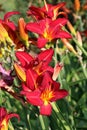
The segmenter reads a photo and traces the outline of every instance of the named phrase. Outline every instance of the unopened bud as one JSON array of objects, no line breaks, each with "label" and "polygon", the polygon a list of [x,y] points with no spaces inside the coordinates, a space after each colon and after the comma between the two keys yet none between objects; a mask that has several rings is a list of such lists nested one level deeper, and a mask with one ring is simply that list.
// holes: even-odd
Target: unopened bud
[{"label": "unopened bud", "polygon": [[71,44],[70,44],[68,40],[64,38],[61,39],[65,46],[76,55],[77,55],[77,53]]},{"label": "unopened bud", "polygon": [[79,11],[80,9],[80,0],[74,0],[74,3],[75,11]]},{"label": "unopened bud", "polygon": [[26,75],[24,69],[19,65],[15,63],[14,66],[16,73],[19,79],[24,82],[26,81]]},{"label": "unopened bud", "polygon": [[67,23],[68,28],[73,35],[76,35],[76,32],[74,28],[70,22],[69,20]]},{"label": "unopened bud", "polygon": [[18,22],[19,32],[20,36],[23,41],[27,41],[28,39],[28,34],[25,29],[25,26],[26,24],[23,18],[20,18]]},{"label": "unopened bud", "polygon": [[52,78],[54,80],[56,80],[63,66],[64,65],[62,65],[59,63],[57,63],[54,68],[54,72]]}]

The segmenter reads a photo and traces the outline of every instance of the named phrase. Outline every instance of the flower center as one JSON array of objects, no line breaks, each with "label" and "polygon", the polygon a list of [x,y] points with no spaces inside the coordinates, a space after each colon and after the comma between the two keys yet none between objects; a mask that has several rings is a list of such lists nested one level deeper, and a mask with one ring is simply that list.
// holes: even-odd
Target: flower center
[{"label": "flower center", "polygon": [[45,106],[46,105],[47,105],[53,97],[54,97],[53,92],[51,89],[51,87],[46,88],[44,91],[43,91],[41,95],[41,99],[43,100]]},{"label": "flower center", "polygon": [[8,130],[8,125],[6,121],[6,119],[4,119],[1,124],[1,129],[0,130]]},{"label": "flower center", "polygon": [[44,38],[48,39],[50,42],[52,39],[52,37],[50,32],[46,29],[44,31],[43,37],[44,35]]}]

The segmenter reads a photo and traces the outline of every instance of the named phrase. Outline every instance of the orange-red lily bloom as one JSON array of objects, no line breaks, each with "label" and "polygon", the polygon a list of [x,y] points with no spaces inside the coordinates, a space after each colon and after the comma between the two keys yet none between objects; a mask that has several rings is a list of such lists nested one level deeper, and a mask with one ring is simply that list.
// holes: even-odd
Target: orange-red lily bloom
[{"label": "orange-red lily bloom", "polygon": [[14,67],[16,71],[17,75],[21,81],[25,83],[26,81],[27,86],[32,90],[34,90],[36,87],[36,83],[37,77],[43,74],[44,72],[49,71],[52,73],[53,69],[50,65],[49,67],[49,64],[52,58],[54,51],[51,49],[43,51],[40,53],[35,57],[34,57],[29,54],[25,52],[20,51],[16,52],[16,56],[20,62],[22,64],[18,65],[16,62],[14,65]]},{"label": "orange-red lily bloom", "polygon": [[35,89],[35,90],[31,92],[27,86],[23,85],[23,89],[21,93],[22,94],[26,97],[27,102],[31,103],[33,105],[40,106],[40,114],[45,115],[50,115],[52,111],[51,101],[52,102],[53,102],[57,100],[61,99],[68,95],[68,92],[66,90],[62,89],[60,89],[60,84],[55,81],[52,80],[49,74],[50,73],[45,73],[43,77],[42,82],[38,85],[41,85],[36,88],[38,89]]},{"label": "orange-red lily bloom", "polygon": [[67,32],[62,29],[63,26],[67,23],[67,19],[63,18],[58,18],[58,19],[53,21],[50,19],[46,19],[38,21],[40,22],[35,22],[29,23],[26,25],[26,29],[32,32],[39,34],[39,36],[37,46],[40,48],[44,47],[47,42],[50,42],[55,39],[62,38],[71,38],[71,35]]},{"label": "orange-red lily bloom", "polygon": [[2,24],[3,28],[2,32],[0,32],[2,34],[3,32],[3,36],[4,36],[6,41],[13,44],[13,42],[16,46],[16,48],[20,48],[23,47],[23,43],[21,41],[19,36],[18,35],[18,28],[13,21],[10,20],[10,18],[12,15],[21,14],[17,11],[13,11],[11,12],[7,12],[2,20],[1,18],[0,21],[0,27]]},{"label": "orange-red lily bloom", "polygon": [[50,18],[50,19],[54,20],[60,15],[64,15],[64,17],[66,17],[66,13],[63,11],[58,11],[63,8],[61,7],[64,7],[66,3],[65,2],[61,2],[61,3],[56,4],[58,5],[53,5],[45,3],[45,6],[40,8],[38,7],[33,6],[29,7],[29,10],[27,12],[28,16],[33,15],[36,19],[37,20],[41,20],[46,18]]}]

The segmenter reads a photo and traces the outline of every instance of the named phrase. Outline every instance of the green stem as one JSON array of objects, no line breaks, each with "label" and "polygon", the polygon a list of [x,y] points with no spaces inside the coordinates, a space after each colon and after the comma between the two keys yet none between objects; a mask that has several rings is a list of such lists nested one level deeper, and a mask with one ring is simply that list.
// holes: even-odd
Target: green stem
[{"label": "green stem", "polygon": [[48,130],[49,129],[48,120],[46,116],[39,115],[39,118],[42,130]]},{"label": "green stem", "polygon": [[[59,61],[56,59],[58,59],[57,56],[57,52],[56,48],[57,44],[53,44],[55,45],[54,48],[54,57],[55,67],[56,65]],[[61,74],[59,72],[57,80],[58,81],[61,83],[61,88],[63,86],[62,83]],[[62,59],[61,56],[60,59]]]},{"label": "green stem", "polygon": [[84,64],[82,60],[82,56],[81,58],[79,58],[82,69],[85,77],[87,78],[87,77],[86,66],[85,68]]},{"label": "green stem", "polygon": [[56,103],[52,103],[52,106],[57,115],[57,116],[61,121],[61,122],[63,125],[65,130],[72,130],[71,126],[70,125],[66,120],[63,115]]},{"label": "green stem", "polygon": [[87,52],[86,51],[74,37],[73,39],[76,44],[84,54],[86,56],[87,56]]},{"label": "green stem", "polygon": [[28,130],[32,130],[30,123],[30,122],[27,110],[26,111],[26,107],[23,107],[23,109],[25,113],[25,118],[24,116],[26,124],[26,125],[28,129]]}]

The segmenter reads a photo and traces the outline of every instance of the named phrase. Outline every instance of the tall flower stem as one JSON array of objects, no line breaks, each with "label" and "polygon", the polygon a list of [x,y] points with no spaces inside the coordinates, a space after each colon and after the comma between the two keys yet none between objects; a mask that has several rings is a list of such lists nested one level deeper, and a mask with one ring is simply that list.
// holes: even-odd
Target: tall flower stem
[{"label": "tall flower stem", "polygon": [[[57,44],[58,43],[54,44],[54,57],[55,67],[58,62],[57,59],[58,59],[57,56]],[[61,83],[61,88],[62,86],[62,81],[61,76],[62,75],[58,74],[58,78],[60,83]]]},{"label": "tall flower stem", "polygon": [[49,129],[48,124],[48,120],[46,116],[40,115],[39,118],[42,130],[48,130]]},{"label": "tall flower stem", "polygon": [[73,39],[76,44],[84,54],[86,56],[87,56],[87,52],[86,51],[74,37]]},{"label": "tall flower stem", "polygon": [[[53,110],[56,112],[57,116],[63,125],[64,129],[65,130],[73,130],[69,123],[67,122],[59,108],[56,103],[52,103]],[[75,129],[74,128],[74,130],[75,130]]]}]

